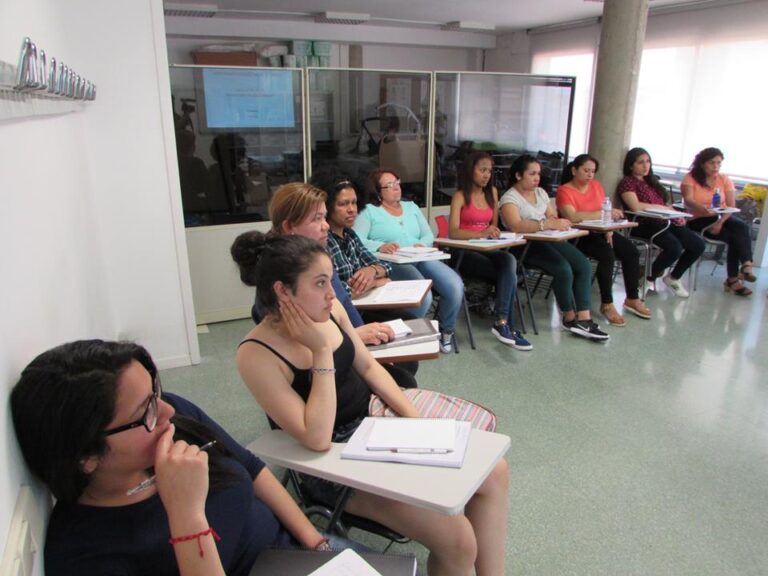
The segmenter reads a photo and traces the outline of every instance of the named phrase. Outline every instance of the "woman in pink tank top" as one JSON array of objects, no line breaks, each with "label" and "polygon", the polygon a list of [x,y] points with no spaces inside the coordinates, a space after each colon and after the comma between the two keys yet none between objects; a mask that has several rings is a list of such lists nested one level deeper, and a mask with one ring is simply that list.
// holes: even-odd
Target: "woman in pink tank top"
[{"label": "woman in pink tank top", "polygon": [[[455,192],[452,198],[449,221],[449,238],[465,240],[484,238],[498,238],[500,234],[498,223],[499,210],[498,205],[498,192],[492,183],[493,165],[492,157],[487,152],[474,152],[465,159],[463,172],[460,177],[460,189]],[[499,250],[482,253],[465,249],[458,272],[489,280],[496,284],[495,314],[496,319],[491,332],[498,340],[518,350],[532,350],[532,345],[513,327],[513,308],[517,284],[517,262],[513,254],[505,250]]]}]

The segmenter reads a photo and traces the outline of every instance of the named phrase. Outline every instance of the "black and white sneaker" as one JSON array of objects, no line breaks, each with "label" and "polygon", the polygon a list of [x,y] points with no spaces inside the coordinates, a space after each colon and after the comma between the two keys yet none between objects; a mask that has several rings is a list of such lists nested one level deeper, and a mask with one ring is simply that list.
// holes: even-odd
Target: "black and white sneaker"
[{"label": "black and white sneaker", "polygon": [[564,320],[562,324],[564,328],[577,335],[594,340],[607,340],[611,337],[606,333],[600,330],[598,325],[590,319],[588,320],[574,320],[569,322]]}]

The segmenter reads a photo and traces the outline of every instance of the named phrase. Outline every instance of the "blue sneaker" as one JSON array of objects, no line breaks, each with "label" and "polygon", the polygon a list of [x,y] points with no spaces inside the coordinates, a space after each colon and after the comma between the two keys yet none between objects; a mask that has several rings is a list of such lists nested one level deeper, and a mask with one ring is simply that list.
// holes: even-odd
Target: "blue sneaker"
[{"label": "blue sneaker", "polygon": [[510,328],[509,324],[505,323],[503,324],[495,324],[492,329],[493,335],[500,341],[518,350],[527,351],[532,350],[532,345],[521,335],[519,331]]}]

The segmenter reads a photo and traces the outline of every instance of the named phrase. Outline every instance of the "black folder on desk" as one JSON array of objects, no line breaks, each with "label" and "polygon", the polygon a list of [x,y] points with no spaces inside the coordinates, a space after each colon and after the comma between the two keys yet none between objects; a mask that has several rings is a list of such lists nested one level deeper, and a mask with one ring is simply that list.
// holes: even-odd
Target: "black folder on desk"
[{"label": "black folder on desk", "polygon": [[[318,551],[295,548],[291,549],[269,549],[264,551],[259,555],[250,572],[250,576],[306,576],[329,561],[342,551]],[[393,554],[384,554],[373,552],[365,552],[358,554],[383,576],[415,576],[417,567],[416,559],[412,556]]]}]

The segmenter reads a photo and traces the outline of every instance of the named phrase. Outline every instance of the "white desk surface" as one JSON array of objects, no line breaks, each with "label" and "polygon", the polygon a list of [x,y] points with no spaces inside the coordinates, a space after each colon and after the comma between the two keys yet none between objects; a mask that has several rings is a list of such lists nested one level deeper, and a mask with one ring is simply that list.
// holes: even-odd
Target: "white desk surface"
[{"label": "white desk surface", "polygon": [[627,214],[633,214],[639,217],[662,220],[672,220],[680,218],[686,219],[693,218],[692,214],[684,212],[664,212],[666,213],[643,210],[635,212],[626,211]]},{"label": "white desk surface", "polygon": [[573,229],[567,234],[554,236],[544,233],[546,232],[524,233],[525,239],[531,241],[558,242],[566,241],[588,235],[590,233],[586,230]]},{"label": "white desk surface", "polygon": [[[371,355],[380,362],[389,363],[412,361],[430,360],[439,358],[440,354],[438,340],[432,340],[430,341],[371,351]],[[438,321],[433,320],[431,321],[436,330],[438,327]]]},{"label": "white desk surface", "polygon": [[510,446],[510,438],[505,435],[472,429],[463,467],[459,469],[380,462],[341,459],[340,455],[344,445],[334,442],[328,452],[315,452],[304,447],[282,430],[271,430],[249,444],[247,448],[266,462],[333,481],[387,498],[450,515],[462,513],[466,504]]},{"label": "white desk surface", "polygon": [[625,221],[608,223],[586,221],[573,224],[573,227],[584,230],[600,232],[606,232],[638,227],[639,223],[626,220]]},{"label": "white desk surface", "polygon": [[480,252],[489,252],[524,245],[527,241],[521,238],[512,240],[508,240],[489,242],[475,241],[444,238],[435,238],[434,244],[441,247],[446,247],[463,249]]},{"label": "white desk surface", "polygon": [[[393,281],[373,289],[363,297],[352,300],[352,304],[360,310],[415,308],[421,305],[432,285],[432,280],[428,279],[422,280],[413,280]],[[408,282],[414,285],[419,284],[420,296],[416,299],[406,301],[402,300],[396,301],[377,301],[384,290],[392,284],[397,284],[401,282]]]},{"label": "white desk surface", "polygon": [[440,252],[440,253],[431,255],[428,253],[424,255],[414,256],[405,256],[401,255],[376,252],[375,255],[377,259],[398,264],[407,264],[425,261],[442,260],[450,259],[450,254]]}]

